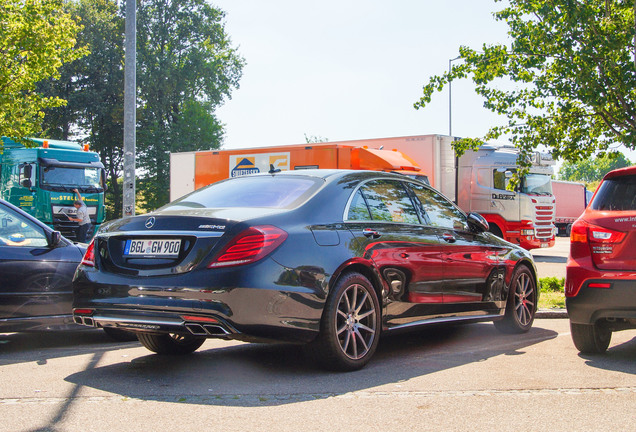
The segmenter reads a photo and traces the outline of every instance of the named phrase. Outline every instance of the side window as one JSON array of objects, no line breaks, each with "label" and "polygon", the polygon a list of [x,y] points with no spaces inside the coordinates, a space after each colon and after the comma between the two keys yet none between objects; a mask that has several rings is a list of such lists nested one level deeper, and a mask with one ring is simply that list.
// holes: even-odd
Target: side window
[{"label": "side window", "polygon": [[466,219],[464,214],[456,206],[434,190],[413,184],[412,188],[417,198],[420,202],[423,210],[431,225],[436,227],[462,230],[466,228]]},{"label": "side window", "polygon": [[495,170],[493,172],[493,185],[495,189],[501,190],[505,190],[506,188],[506,181],[505,174],[506,173]]},{"label": "side window", "polygon": [[349,208],[348,217],[347,215],[348,220],[371,220],[371,217],[365,201],[362,195],[361,189],[358,189],[355,194],[352,200],[351,204]]},{"label": "side window", "polygon": [[[383,221],[414,224],[420,224],[419,219],[412,201],[402,183],[398,181],[386,180],[376,180],[367,183],[360,188],[354,197],[351,204],[348,217],[351,220],[355,220],[370,219],[374,221]],[[365,211],[363,207],[365,200],[369,210]]]},{"label": "side window", "polygon": [[[517,170],[509,169],[494,169],[493,172],[493,188],[500,190],[507,190],[507,186],[510,180],[509,181],[510,176]],[[508,176],[505,174],[508,173]]]},{"label": "side window", "polygon": [[47,240],[42,229],[13,211],[4,207],[0,207],[0,246],[31,247],[43,247],[48,245]]}]

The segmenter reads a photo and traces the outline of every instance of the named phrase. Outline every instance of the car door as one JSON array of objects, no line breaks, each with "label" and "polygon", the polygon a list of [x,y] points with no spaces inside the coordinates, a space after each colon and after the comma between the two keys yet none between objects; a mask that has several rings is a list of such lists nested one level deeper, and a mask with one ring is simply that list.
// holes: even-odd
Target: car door
[{"label": "car door", "polygon": [[373,261],[388,286],[388,291],[385,296],[386,314],[388,320],[394,324],[405,324],[426,315],[439,313],[436,306],[442,303],[443,270],[439,238],[435,229],[422,224],[413,200],[403,182],[395,179],[375,179],[364,183],[354,192],[350,201],[344,222],[356,238],[357,254]]},{"label": "car door", "polygon": [[500,262],[499,255],[505,248],[491,242],[486,234],[470,231],[465,214],[457,207],[442,195],[431,188],[415,184],[410,184],[412,189],[422,207],[431,226],[435,227],[439,236],[442,240],[441,257],[443,264],[443,302],[448,305],[452,304],[456,305],[454,310],[476,311],[484,309],[497,309],[496,305],[489,305],[484,304],[498,298],[498,291],[503,288],[504,267]]},{"label": "car door", "polygon": [[71,285],[72,277],[81,257],[78,250],[70,245],[62,244],[57,247],[49,247],[44,228],[34,223],[29,218],[0,203],[0,320],[28,319],[48,316],[67,315],[71,313],[72,296]]}]

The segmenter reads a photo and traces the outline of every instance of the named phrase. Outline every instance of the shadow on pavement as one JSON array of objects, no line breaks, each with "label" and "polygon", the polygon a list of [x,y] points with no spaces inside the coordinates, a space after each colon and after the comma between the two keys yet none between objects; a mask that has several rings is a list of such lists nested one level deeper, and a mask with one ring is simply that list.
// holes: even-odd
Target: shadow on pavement
[{"label": "shadow on pavement", "polygon": [[536,264],[537,263],[551,263],[566,264],[567,260],[567,257],[551,256],[534,255],[533,257]]},{"label": "shadow on pavement", "polygon": [[431,327],[415,332],[384,336],[373,359],[363,370],[347,373],[326,372],[319,369],[304,358],[302,347],[290,345],[243,344],[205,350],[206,344],[192,355],[176,356],[149,355],[135,358],[131,361],[91,368],[69,376],[65,379],[79,387],[85,386],[136,399],[207,405],[232,406],[274,406],[332,397],[394,383],[503,355],[523,355],[526,347],[558,337],[556,332],[536,327],[525,335],[505,335],[498,332],[492,324],[474,324],[454,327]]},{"label": "shadow on pavement", "polygon": [[46,363],[49,359],[68,357],[76,355],[103,352],[121,348],[128,348],[139,342],[116,342],[101,330],[85,329],[87,330],[20,333],[0,333],[0,365],[6,365],[19,363],[34,362],[41,365]]},{"label": "shadow on pavement", "polygon": [[599,369],[614,371],[636,375],[636,363],[634,360],[636,357],[636,337],[628,341],[618,345],[610,346],[606,353],[597,355],[579,354],[580,357],[586,360],[586,365]]}]

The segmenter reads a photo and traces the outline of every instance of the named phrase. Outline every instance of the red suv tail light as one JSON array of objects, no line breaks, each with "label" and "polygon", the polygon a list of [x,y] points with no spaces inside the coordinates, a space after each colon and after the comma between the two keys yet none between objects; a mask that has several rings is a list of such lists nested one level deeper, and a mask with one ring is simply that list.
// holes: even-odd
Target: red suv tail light
[{"label": "red suv tail light", "polygon": [[255,262],[263,258],[272,252],[285,241],[287,237],[287,233],[279,228],[272,226],[256,226],[246,229],[240,233],[225,246],[207,266],[209,268],[227,267],[247,264]]},{"label": "red suv tail light", "polygon": [[572,226],[570,240],[570,256],[574,259],[585,257],[591,257],[596,266],[602,265],[605,260],[614,258],[615,252],[615,246],[621,243],[626,238],[626,233],[606,228],[591,224],[582,219],[578,219]]},{"label": "red suv tail light", "polygon": [[94,244],[95,240],[93,239],[88,246],[83,258],[81,262],[81,265],[89,266],[90,267],[94,267],[95,265],[95,261]]},{"label": "red suv tail light", "polygon": [[591,242],[606,243],[620,243],[625,237],[625,233],[595,226],[589,224],[589,234]]}]

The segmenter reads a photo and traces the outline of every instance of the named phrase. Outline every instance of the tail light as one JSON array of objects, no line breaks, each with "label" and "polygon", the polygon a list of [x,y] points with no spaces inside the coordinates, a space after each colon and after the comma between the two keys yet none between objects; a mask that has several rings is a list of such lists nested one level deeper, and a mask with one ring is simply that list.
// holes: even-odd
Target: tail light
[{"label": "tail light", "polygon": [[613,251],[612,246],[622,242],[626,235],[626,233],[606,228],[591,224],[582,219],[578,219],[572,226],[570,238],[570,256],[575,259],[592,255],[599,254],[611,255]]},{"label": "tail light", "polygon": [[90,243],[87,249],[81,262],[81,265],[84,265],[90,267],[94,267],[95,265],[95,261],[94,244],[95,240],[93,239]]},{"label": "tail light", "polygon": [[208,265],[208,268],[228,267],[253,263],[263,258],[272,252],[285,241],[287,237],[287,233],[279,228],[272,226],[255,226],[242,231],[225,246]]}]

